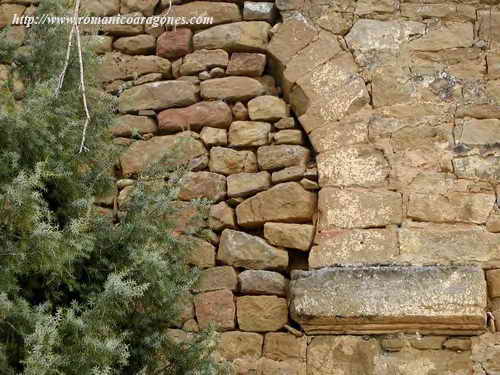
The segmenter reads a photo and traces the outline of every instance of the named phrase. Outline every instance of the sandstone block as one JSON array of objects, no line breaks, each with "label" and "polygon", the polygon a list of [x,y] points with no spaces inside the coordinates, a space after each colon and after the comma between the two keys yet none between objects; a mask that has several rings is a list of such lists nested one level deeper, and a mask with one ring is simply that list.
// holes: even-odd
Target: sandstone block
[{"label": "sandstone block", "polygon": [[274,170],[294,166],[305,166],[310,158],[310,151],[305,147],[294,145],[273,145],[271,146],[261,146],[257,151],[257,155],[259,167],[264,170]]},{"label": "sandstone block", "polygon": [[500,267],[500,259],[499,255],[500,245],[500,235],[488,232],[479,226],[461,225],[431,224],[415,223],[410,226],[402,228],[399,234],[400,244],[400,261],[415,264],[476,264],[485,267]]},{"label": "sandstone block", "polygon": [[305,172],[305,166],[292,166],[294,167],[289,167],[272,173],[272,177],[271,177],[273,184],[275,184],[292,181],[300,180],[303,176]]},{"label": "sandstone block", "polygon": [[309,250],[313,240],[314,234],[314,226],[306,224],[296,224],[274,223],[269,222],[264,224],[264,236],[270,244],[277,246],[296,249],[305,251]]},{"label": "sandstone block", "polygon": [[272,28],[267,22],[254,21],[248,22],[237,22],[225,25],[214,26],[208,29],[198,33],[193,37],[194,49],[223,49],[230,52],[236,51],[253,52],[264,52],[267,46],[269,30]]},{"label": "sandstone block", "polygon": [[294,118],[292,117],[287,117],[281,119],[274,124],[274,127],[281,130],[282,129],[291,129],[296,128],[296,123]]},{"label": "sandstone block", "polygon": [[125,14],[133,12],[141,12],[145,16],[152,16],[154,12],[156,6],[159,2],[159,0],[152,0],[148,1],[138,0],[121,0],[121,8],[120,13]]},{"label": "sandstone block", "polygon": [[125,54],[132,55],[145,55],[150,53],[155,50],[156,43],[156,39],[150,35],[145,34],[141,35],[127,37],[123,37],[116,40],[113,44],[113,48]]},{"label": "sandstone block", "polygon": [[490,270],[486,271],[486,277],[488,286],[489,294],[490,298],[495,298],[500,297],[500,269],[496,269],[494,270]]},{"label": "sandstone block", "polygon": [[135,141],[120,157],[120,162],[123,176],[127,177],[141,172],[146,168],[162,160],[164,160],[170,164],[182,164],[189,163],[197,158],[207,154],[205,147],[199,140],[195,139],[187,134],[180,133],[177,135],[154,137],[147,141]]},{"label": "sandstone block", "polygon": [[259,332],[276,331],[283,327],[288,321],[288,311],[286,299],[273,296],[244,296],[237,298],[237,314],[238,324],[241,330]]},{"label": "sandstone block", "polygon": [[265,68],[266,62],[266,55],[259,53],[255,53],[235,52],[231,54],[231,59],[228,66],[226,71],[227,75],[244,76],[257,77],[262,76]]},{"label": "sandstone block", "polygon": [[269,44],[268,50],[271,56],[272,56],[278,61],[285,65],[300,51],[305,47],[316,37],[317,33],[314,28],[307,24],[298,20],[291,19],[290,21],[283,23],[276,34],[274,35]]},{"label": "sandstone block", "polygon": [[485,329],[486,285],[483,270],[473,267],[415,267],[369,267],[347,268],[327,268],[315,271],[293,271],[290,287],[290,309],[292,318],[299,323],[308,334],[341,333],[372,334],[395,331],[402,332],[409,332],[457,334],[479,333]]},{"label": "sandstone block", "polygon": [[201,272],[200,277],[196,286],[196,291],[200,292],[204,292],[216,290],[225,289],[232,290],[234,293],[237,289],[238,285],[238,278],[236,272],[233,267],[227,266],[218,266],[220,267],[215,267],[204,270]]},{"label": "sandstone block", "polygon": [[203,98],[211,100],[216,99],[232,102],[245,101],[264,93],[264,88],[261,83],[254,79],[247,77],[227,77],[223,78],[212,79],[202,82],[200,86],[201,90],[201,95]]},{"label": "sandstone block", "polygon": [[154,133],[157,131],[157,127],[156,122],[152,119],[148,117],[144,116],[125,115],[117,118],[114,124],[111,128],[111,132],[113,136],[118,137],[132,137],[137,131],[137,134]]},{"label": "sandstone block", "polygon": [[489,215],[495,203],[495,196],[493,192],[489,194],[483,193],[478,193],[474,194],[468,193],[453,192],[446,194],[422,194],[416,193],[410,194],[408,208],[408,216],[421,221],[425,221],[449,223],[458,222],[482,224],[486,223]]},{"label": "sandstone block", "polygon": [[437,51],[450,48],[467,48],[472,46],[474,35],[472,23],[467,22],[465,23],[460,23],[456,22],[454,23],[449,23],[437,29],[431,29],[427,34],[420,38],[409,43],[409,47],[414,50],[423,51]]},{"label": "sandstone block", "polygon": [[263,353],[264,357],[279,361],[285,361],[289,359],[296,359],[301,361],[306,359],[307,341],[307,337],[297,337],[289,333],[275,332],[265,334]]},{"label": "sandstone block", "polygon": [[220,262],[237,267],[241,267],[249,269],[285,269],[288,265],[288,254],[285,250],[273,247],[260,237],[255,236],[242,232],[229,229],[225,229],[222,233],[220,240],[219,249],[217,258]]},{"label": "sandstone block", "polygon": [[443,347],[446,349],[460,352],[463,351],[469,351],[471,348],[471,340],[467,338],[449,338],[443,343]]},{"label": "sandstone block", "polygon": [[180,81],[163,81],[159,82],[148,83],[125,90],[119,99],[119,111],[123,113],[131,112],[148,109],[157,110],[190,105],[197,101],[197,88],[191,83]]},{"label": "sandstone block", "polygon": [[105,53],[102,64],[99,68],[98,76],[104,82],[108,82],[118,80],[129,80],[145,74],[154,73],[161,73],[164,78],[171,78],[171,64],[169,60],[156,56],[130,56],[119,53]]},{"label": "sandstone block", "polygon": [[239,102],[237,102],[232,108],[233,115],[235,120],[240,121],[245,121],[249,119],[248,115],[248,111],[246,107],[243,103]]},{"label": "sandstone block", "polygon": [[[143,16],[141,12],[133,12],[126,14],[122,14],[120,18],[120,22],[118,22],[103,24],[101,28],[104,33],[108,35],[119,36],[131,36],[145,33],[145,24],[131,24],[127,23],[127,20],[133,18],[139,18]],[[103,0],[99,0],[103,2]]]},{"label": "sandstone block", "polygon": [[210,151],[210,158],[209,167],[211,172],[220,173],[225,175],[229,175],[243,172],[252,173],[257,171],[257,161],[255,155],[252,151],[245,151],[247,150],[238,151],[227,148],[219,147],[212,147]]},{"label": "sandstone block", "polygon": [[232,229],[236,229],[236,219],[234,211],[232,208],[228,206],[226,202],[222,202],[211,206],[209,214],[209,225],[211,229],[216,230],[222,230],[228,228]]},{"label": "sandstone block", "polygon": [[253,99],[248,102],[248,106],[249,116],[251,120],[258,121],[276,121],[282,118],[285,118],[289,116],[287,105],[284,100],[274,96],[268,95],[260,96]]},{"label": "sandstone block", "polygon": [[205,24],[190,24],[184,26],[193,29],[204,28],[221,24],[230,23],[241,21],[242,18],[240,10],[237,4],[226,2],[202,1],[194,1],[192,2],[174,6],[175,17],[184,17],[185,19],[189,19],[193,17],[211,17],[213,22],[209,25]]},{"label": "sandstone block", "polygon": [[305,190],[299,183],[293,182],[290,182],[277,185],[266,191],[259,193],[240,204],[236,209],[238,224],[243,227],[259,227],[268,221],[272,221],[298,223],[310,222],[316,209],[317,198],[315,194]]},{"label": "sandstone block", "polygon": [[187,28],[179,28],[171,31],[167,31],[160,35],[157,40],[157,55],[166,58],[171,59],[175,59],[183,56],[193,51],[192,42],[192,31]]},{"label": "sandstone block", "polygon": [[201,130],[200,136],[203,142],[207,146],[223,146],[227,145],[228,141],[227,132],[225,129],[220,129],[212,127],[203,127],[202,132]]},{"label": "sandstone block", "polygon": [[491,181],[497,184],[500,180],[500,157],[496,156],[486,157],[482,157],[478,155],[473,155],[460,158],[453,159],[454,170],[458,178],[476,178],[482,180]]},{"label": "sandstone block", "polygon": [[227,177],[228,195],[230,197],[246,197],[268,189],[271,185],[270,173],[263,171],[265,172],[251,173],[240,173],[231,175]]},{"label": "sandstone block", "polygon": [[215,265],[216,250],[214,246],[208,242],[191,236],[190,240],[192,243],[191,247],[187,256],[187,263],[195,266],[202,269],[212,267],[216,266]]},{"label": "sandstone block", "polygon": [[200,72],[209,70],[213,68],[218,67],[226,68],[228,65],[229,57],[227,52],[221,49],[212,50],[203,49],[197,50],[185,56],[184,56],[180,70],[181,75],[191,75],[200,73]]},{"label": "sandstone block", "polygon": [[203,293],[195,296],[194,301],[197,320],[201,329],[206,329],[211,324],[215,325],[217,330],[224,331],[230,330],[235,328],[235,307],[233,293],[228,289]]},{"label": "sandstone block", "polygon": [[203,172],[190,172],[183,176],[180,182],[180,185],[178,197],[181,200],[190,200],[200,198],[205,198],[217,202],[225,198],[226,194],[226,177],[215,173],[201,171]]},{"label": "sandstone block", "polygon": [[273,135],[274,143],[278,145],[282,144],[299,145],[304,145],[305,141],[302,131],[297,129],[288,129],[282,130],[277,132]]},{"label": "sandstone block", "polygon": [[271,129],[271,125],[265,122],[251,121],[235,121],[230,126],[228,135],[229,145],[234,147],[249,146],[261,146],[269,143],[269,134]]},{"label": "sandstone block", "polygon": [[318,157],[318,161],[319,182],[320,186],[356,186],[367,187],[380,186],[384,184],[389,173],[390,168],[384,156],[383,152],[377,150],[371,146],[364,145],[358,146],[349,146],[340,148],[322,153]]},{"label": "sandstone block", "polygon": [[221,334],[218,341],[217,352],[222,358],[228,361],[232,361],[236,359],[246,358],[247,359],[259,359],[262,353],[263,337],[261,334],[248,332],[233,331],[231,332],[225,332]]},{"label": "sandstone block", "polygon": [[82,10],[90,14],[94,14],[96,16],[110,16],[118,14],[120,11],[120,0],[102,1],[104,0],[87,0],[82,2]]},{"label": "sandstone block", "polygon": [[500,79],[500,53],[495,53],[497,54],[488,55],[487,57],[488,75],[489,79]]},{"label": "sandstone block", "polygon": [[393,224],[399,224],[402,220],[402,199],[399,193],[387,191],[367,191],[345,190],[327,187],[321,190],[319,194],[319,201],[318,205],[320,214],[319,223],[319,229],[322,230],[336,228],[359,228],[378,227]]},{"label": "sandstone block", "polygon": [[395,229],[369,229],[337,230],[334,229],[322,232],[318,235],[316,241],[320,243],[312,248],[309,257],[309,267],[312,269],[338,265],[385,264],[392,264],[398,261],[399,250],[398,235]]},{"label": "sandstone block", "polygon": [[247,270],[240,273],[238,277],[240,283],[241,293],[246,294],[271,295],[286,296],[288,285],[288,281],[284,276],[277,272],[261,270]]},{"label": "sandstone block", "polygon": [[277,10],[273,2],[261,2],[245,1],[243,9],[243,16],[244,20],[249,21],[266,21],[272,23],[276,17],[277,13]]},{"label": "sandstone block", "polygon": [[496,119],[485,119],[481,120],[475,119],[469,119],[464,121],[460,128],[460,134],[457,135],[456,140],[457,143],[461,143],[473,146],[485,146],[500,143],[500,120]]},{"label": "sandstone block", "polygon": [[206,126],[209,127],[224,129],[228,128],[232,120],[232,115],[230,107],[222,101],[207,101],[203,102],[199,102],[184,108],[175,108],[164,110],[158,114],[158,122],[159,130],[163,132],[175,132],[189,129],[197,131]]}]

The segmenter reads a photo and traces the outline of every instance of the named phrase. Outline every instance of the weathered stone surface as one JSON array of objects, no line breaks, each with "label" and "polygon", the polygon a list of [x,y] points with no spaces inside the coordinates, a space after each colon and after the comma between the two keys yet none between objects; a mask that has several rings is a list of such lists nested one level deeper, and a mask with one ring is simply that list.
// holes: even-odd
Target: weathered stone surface
[{"label": "weathered stone surface", "polygon": [[82,2],[82,11],[86,12],[90,14],[94,14],[96,16],[110,16],[118,14],[120,11],[120,0],[113,0],[109,1],[105,0],[86,0]]},{"label": "weathered stone surface", "polygon": [[214,26],[208,29],[198,33],[193,37],[194,49],[215,49],[219,48],[227,51],[264,52],[267,46],[269,31],[271,27],[267,22],[254,21],[248,22],[238,22],[225,25]]},{"label": "weathered stone surface", "polygon": [[273,332],[265,334],[265,338],[263,352],[263,356],[278,361],[285,361],[291,359],[295,359],[301,361],[305,361],[306,357],[307,343],[307,337],[297,337],[289,333],[277,332]]},{"label": "weathered stone surface", "polygon": [[264,236],[270,244],[277,246],[296,249],[306,251],[310,249],[314,235],[314,226],[306,224],[297,224],[275,223],[268,222],[264,226]]},{"label": "weathered stone surface", "polygon": [[263,172],[253,173],[240,173],[231,175],[227,177],[228,195],[230,197],[246,197],[267,189],[270,188],[271,184],[270,174],[264,170]]},{"label": "weathered stone surface", "polygon": [[144,16],[139,12],[132,12],[134,13],[122,14],[120,18],[120,22],[113,22],[107,23],[102,25],[101,28],[104,33],[108,35],[119,36],[131,36],[145,33],[145,25],[141,23],[130,24],[128,20],[135,18],[135,19],[139,19]]},{"label": "weathered stone surface", "polygon": [[266,63],[266,55],[259,53],[254,53],[236,52],[231,55],[231,59],[227,68],[226,75],[237,75],[254,77],[258,77],[262,75],[264,71]]},{"label": "weathered stone surface", "polygon": [[155,137],[147,141],[135,141],[120,157],[120,162],[123,176],[127,177],[141,172],[147,167],[163,159],[170,164],[179,164],[188,163],[198,157],[205,155],[207,152],[202,142],[190,136],[190,134],[180,133],[178,135]]},{"label": "weathered stone surface", "polygon": [[438,350],[442,348],[442,346],[446,339],[446,336],[413,336],[409,341],[412,347],[421,350]]},{"label": "weathered stone surface", "polygon": [[128,80],[144,74],[155,73],[161,73],[164,78],[171,78],[171,64],[169,60],[156,56],[129,56],[118,53],[105,53],[102,64],[99,69],[99,78],[104,82],[108,82],[118,80]]},{"label": "weathered stone surface", "polygon": [[268,50],[271,56],[273,57],[282,64],[287,64],[289,60],[312,41],[316,35],[316,32],[313,27],[304,22],[292,19],[290,21],[283,23],[276,34],[274,35],[269,44]]},{"label": "weathered stone surface", "polygon": [[274,143],[278,145],[282,144],[299,145],[304,145],[305,141],[304,136],[301,130],[297,129],[286,129],[277,132],[273,135]]},{"label": "weathered stone surface", "polygon": [[274,124],[274,127],[278,129],[291,129],[296,128],[296,123],[294,118],[292,117],[286,117],[288,118],[283,118],[278,121]]},{"label": "weathered stone surface", "polygon": [[114,124],[111,128],[111,132],[113,136],[118,137],[130,137],[137,132],[137,134],[154,133],[157,131],[157,127],[156,122],[152,119],[148,117],[144,116],[125,115],[117,118]]},{"label": "weathered stone surface", "polygon": [[500,235],[488,232],[482,227],[466,225],[457,225],[413,223],[412,225],[402,228],[399,233],[400,247],[400,261],[415,264],[476,264],[486,267],[500,267]]},{"label": "weathered stone surface", "polygon": [[495,203],[496,198],[493,192],[489,194],[483,193],[472,194],[468,193],[453,192],[446,194],[425,194],[413,193],[409,195],[408,212],[408,216],[420,221],[425,221],[449,223],[454,223],[458,222],[482,224],[486,223],[489,215]]},{"label": "weathered stone surface", "polygon": [[327,268],[316,271],[293,271],[290,287],[290,309],[292,318],[300,324],[308,334],[327,333],[346,333],[369,334],[396,331],[401,332],[442,333],[455,334],[479,333],[485,329],[486,285],[482,270],[474,267],[361,267],[357,268]]},{"label": "weathered stone surface", "polygon": [[241,330],[246,331],[262,332],[271,331],[276,331],[283,327],[288,321],[288,311],[286,299],[273,296],[244,296],[237,298],[237,314],[238,324]]},{"label": "weathered stone surface", "polygon": [[231,361],[242,358],[253,359],[259,359],[262,354],[262,347],[264,339],[261,334],[248,332],[233,331],[231,332],[225,332],[220,335],[217,348],[217,354],[227,361]]},{"label": "weathered stone surface", "polygon": [[472,46],[474,36],[472,23],[449,23],[439,28],[430,30],[427,34],[420,38],[409,43],[409,47],[414,50],[423,51],[437,51],[449,48],[466,48]]},{"label": "weathered stone surface", "polygon": [[193,51],[192,42],[192,30],[185,28],[178,28],[175,30],[167,31],[160,35],[157,40],[157,55],[163,57],[171,59],[175,59],[183,56]]},{"label": "weathered stone surface", "polygon": [[222,233],[220,240],[219,249],[217,258],[220,262],[237,267],[241,267],[249,269],[285,269],[288,265],[288,253],[284,250],[276,248],[270,245],[263,239],[246,233],[229,229],[225,229]]},{"label": "weathered stone surface", "polygon": [[238,121],[245,121],[249,119],[248,115],[248,111],[246,107],[243,103],[239,102],[237,102],[237,103],[233,105],[232,110],[234,119]]},{"label": "weathered stone surface", "polygon": [[156,44],[156,39],[150,35],[144,34],[142,35],[133,36],[127,37],[123,37],[118,39],[113,43],[113,47],[117,50],[123,53],[130,55],[144,55],[154,51]]},{"label": "weathered stone surface", "polygon": [[253,99],[248,102],[248,106],[249,116],[251,120],[260,121],[269,121],[273,122],[278,120],[289,116],[287,105],[284,100],[274,96],[268,95],[260,96]]},{"label": "weathered stone surface", "polygon": [[211,324],[215,325],[216,329],[222,331],[230,330],[235,328],[235,307],[233,293],[228,289],[203,293],[195,296],[194,301],[197,320],[201,329],[206,329]]},{"label": "weathered stone surface", "polygon": [[474,178],[494,182],[500,182],[500,156],[483,157],[476,155],[472,155],[452,160],[453,162],[454,170],[458,178]]},{"label": "weathered stone surface", "polygon": [[211,17],[212,21],[211,24],[196,23],[184,25],[192,29],[205,28],[221,24],[241,21],[242,17],[238,5],[227,2],[201,1],[194,1],[189,3],[174,6],[173,13],[177,17],[183,17],[186,19],[190,19],[193,17]]},{"label": "weathered stone surface", "polygon": [[246,200],[236,208],[236,212],[238,223],[241,227],[257,227],[261,226],[268,221],[272,221],[298,223],[310,222],[316,209],[317,198],[315,194],[305,190],[301,185],[295,182],[290,182],[277,185]]},{"label": "weathered stone surface", "polygon": [[319,229],[322,230],[337,228],[359,228],[378,227],[393,224],[399,224],[402,220],[402,199],[399,193],[387,191],[369,191],[343,190],[335,188],[326,187],[320,191],[318,204],[320,216],[319,221]]},{"label": "weathered stone surface", "polygon": [[157,110],[190,105],[197,101],[197,90],[194,84],[182,81],[163,81],[161,82],[155,82],[133,87],[123,92],[119,99],[119,108],[120,112],[124,113],[148,109]]},{"label": "weathered stone surface", "polygon": [[238,278],[236,272],[233,267],[227,266],[218,266],[220,267],[215,267],[204,270],[200,273],[200,277],[196,286],[196,291],[200,292],[204,292],[216,290],[225,289],[236,291],[238,286]]},{"label": "weathered stone surface", "polygon": [[271,177],[273,184],[292,181],[300,180],[305,172],[305,166],[292,166],[294,167],[289,167],[272,173],[272,177]]},{"label": "weathered stone surface", "polygon": [[358,53],[366,53],[373,50],[394,52],[398,50],[401,44],[409,41],[411,36],[418,35],[423,35],[425,32],[425,24],[411,21],[384,21],[365,19],[359,19],[353,26],[350,32],[346,37],[346,41],[350,48],[354,50]]},{"label": "weathered stone surface", "polygon": [[317,160],[318,164],[319,180],[320,186],[341,186],[346,187],[350,186],[371,187],[380,186],[384,184],[389,173],[390,169],[388,164],[382,152],[369,145],[354,146],[340,147],[335,150],[325,152],[320,154]]},{"label": "weathered stone surface", "polygon": [[344,230],[335,230],[331,230],[322,232],[316,238],[317,246],[312,247],[309,257],[309,267],[313,269],[336,265],[387,264],[391,264],[397,262],[399,251],[398,235],[395,229],[366,229]]},{"label": "weathered stone surface", "polygon": [[201,171],[203,172],[189,172],[181,178],[178,197],[181,200],[190,200],[200,198],[205,198],[217,202],[225,198],[226,194],[226,177],[219,174]]},{"label": "weathered stone surface", "polygon": [[205,268],[214,267],[215,265],[216,250],[214,246],[208,242],[191,236],[190,241],[192,242],[192,246],[187,257],[187,263],[198,267],[203,269]]},{"label": "weathered stone surface", "polygon": [[489,296],[492,298],[500,297],[500,269],[496,269],[494,270],[490,270],[486,271],[486,277],[488,286]]},{"label": "weathered stone surface", "polygon": [[472,338],[472,358],[475,364],[474,369],[477,374],[482,375],[493,374],[498,373],[500,366],[500,333],[485,333],[487,334]]},{"label": "weathered stone surface", "polygon": [[187,107],[168,109],[163,111],[158,114],[158,122],[159,130],[165,132],[175,132],[188,129],[197,131],[206,126],[216,128],[227,129],[231,123],[232,119],[232,115],[230,107],[222,101],[207,101],[193,104]]},{"label": "weathered stone surface", "polygon": [[270,146],[261,146],[257,151],[258,162],[261,169],[268,170],[274,170],[287,167],[296,166],[305,166],[310,157],[310,151],[305,147],[294,145],[274,145]]},{"label": "weathered stone surface", "polygon": [[222,49],[210,50],[204,49],[200,49],[202,50],[197,50],[185,56],[184,56],[180,70],[181,75],[190,75],[199,73],[203,71],[209,70],[216,67],[220,67],[224,68],[228,66],[229,58],[228,53]]},{"label": "weathered stone surface", "polygon": [[220,147],[212,147],[210,151],[210,158],[209,167],[211,172],[220,173],[226,175],[228,175],[245,172],[250,173],[257,171],[257,162],[255,154],[251,151],[241,150],[243,151],[237,151],[232,149]]},{"label": "weathered stone surface", "polygon": [[261,83],[254,79],[247,77],[227,77],[223,78],[212,79],[202,82],[200,86],[201,90],[201,96],[209,100],[218,99],[231,102],[244,101],[263,94],[264,92],[264,88]]},{"label": "weathered stone surface", "polygon": [[337,371],[344,374],[364,374],[383,375],[388,374],[423,375],[441,374],[446,375],[468,375],[472,368],[470,353],[460,353],[449,351],[439,351],[435,350],[423,351],[408,348],[400,351],[383,354],[375,338],[369,339],[357,336],[320,336],[313,339],[307,350],[307,361],[308,375],[322,375],[333,374]]},{"label": "weathered stone surface", "polygon": [[206,146],[223,146],[227,145],[228,141],[227,132],[225,129],[221,129],[210,127],[203,127],[202,132],[201,130],[200,136],[202,140]]},{"label": "weathered stone surface", "polygon": [[230,126],[228,135],[229,145],[234,147],[249,146],[261,146],[269,143],[269,134],[271,129],[271,125],[265,122],[251,121],[235,121]]},{"label": "weathered stone surface", "polygon": [[467,351],[471,349],[471,340],[468,338],[449,338],[443,343],[443,347],[446,349],[460,352],[463,351]]},{"label": "weathered stone surface", "polygon": [[133,12],[141,12],[145,16],[152,16],[154,12],[155,8],[159,1],[160,0],[150,0],[146,1],[142,0],[121,0],[121,8],[120,13],[125,14]]},{"label": "weathered stone surface", "polygon": [[209,214],[209,225],[211,229],[216,230],[222,230],[228,228],[232,229],[236,229],[236,219],[234,211],[231,207],[228,206],[226,202],[222,202],[211,206]]},{"label": "weathered stone surface", "polygon": [[497,54],[492,54],[487,56],[488,76],[489,79],[500,79],[500,53],[495,53]]},{"label": "weathered stone surface", "polygon": [[481,146],[492,145],[500,143],[500,120],[496,119],[486,119],[482,120],[474,119],[467,119],[458,128],[456,134],[456,143],[460,144],[461,143],[474,146]]},{"label": "weathered stone surface", "polygon": [[238,278],[240,283],[241,293],[246,294],[273,295],[286,296],[288,285],[288,281],[284,276],[277,272],[261,270],[248,270],[239,274]]},{"label": "weathered stone surface", "polygon": [[262,2],[244,1],[243,16],[244,20],[249,21],[262,21],[273,22],[277,14],[277,10],[273,2]]}]

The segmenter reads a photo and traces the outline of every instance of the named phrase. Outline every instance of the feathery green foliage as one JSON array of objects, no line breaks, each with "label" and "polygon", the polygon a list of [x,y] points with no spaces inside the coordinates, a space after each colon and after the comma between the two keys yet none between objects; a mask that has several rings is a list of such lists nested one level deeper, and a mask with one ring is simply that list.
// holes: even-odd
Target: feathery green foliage
[{"label": "feathery green foliage", "polygon": [[[160,166],[139,177],[125,214],[113,217],[100,214],[93,197],[105,195],[113,186],[112,169],[116,154],[108,135],[115,106],[114,100],[97,89],[96,72],[98,60],[87,47],[83,50],[88,100],[92,117],[85,146],[91,151],[78,153],[85,116],[80,92],[79,69],[76,51],[72,53],[64,84],[58,97],[54,95],[59,75],[63,68],[70,25],[33,25],[25,47],[14,50],[0,33],[0,60],[14,64],[28,84],[26,98],[20,103],[5,95],[0,98],[0,278],[0,374],[52,375],[59,374],[77,375],[142,374],[215,374],[219,371],[209,358],[213,347],[213,338],[210,332],[197,335],[192,342],[180,344],[170,340],[165,332],[178,319],[178,302],[195,284],[198,272],[185,264],[185,253],[191,244],[185,237],[173,236],[175,209],[176,188],[161,177],[165,172]],[[39,12],[61,15],[68,12],[59,0],[45,0],[40,3]]]}]

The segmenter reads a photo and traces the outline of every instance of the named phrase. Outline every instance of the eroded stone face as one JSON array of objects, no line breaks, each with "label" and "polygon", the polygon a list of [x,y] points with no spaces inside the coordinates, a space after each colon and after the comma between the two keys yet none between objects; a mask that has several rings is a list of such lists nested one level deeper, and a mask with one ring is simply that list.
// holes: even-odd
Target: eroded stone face
[{"label": "eroded stone face", "polygon": [[442,268],[437,267],[361,267],[357,268],[327,268],[316,271],[294,271],[290,285],[290,310],[292,318],[299,323],[307,333],[364,333],[369,334],[385,332],[392,329],[399,331],[437,333],[464,334],[481,332],[485,329],[486,285],[483,271],[479,268],[469,267]]}]

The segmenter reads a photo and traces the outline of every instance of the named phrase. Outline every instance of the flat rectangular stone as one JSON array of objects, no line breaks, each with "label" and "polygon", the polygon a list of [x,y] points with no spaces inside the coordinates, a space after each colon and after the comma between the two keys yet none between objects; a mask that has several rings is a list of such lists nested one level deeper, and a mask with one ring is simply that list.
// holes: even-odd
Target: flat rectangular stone
[{"label": "flat rectangular stone", "polygon": [[374,334],[394,332],[418,332],[424,334],[452,334],[464,335],[479,334],[485,330],[485,310],[487,302],[487,290],[483,271],[476,267],[392,267],[326,268],[314,271],[293,271],[290,287],[290,307],[291,317],[300,324],[307,334]]}]

